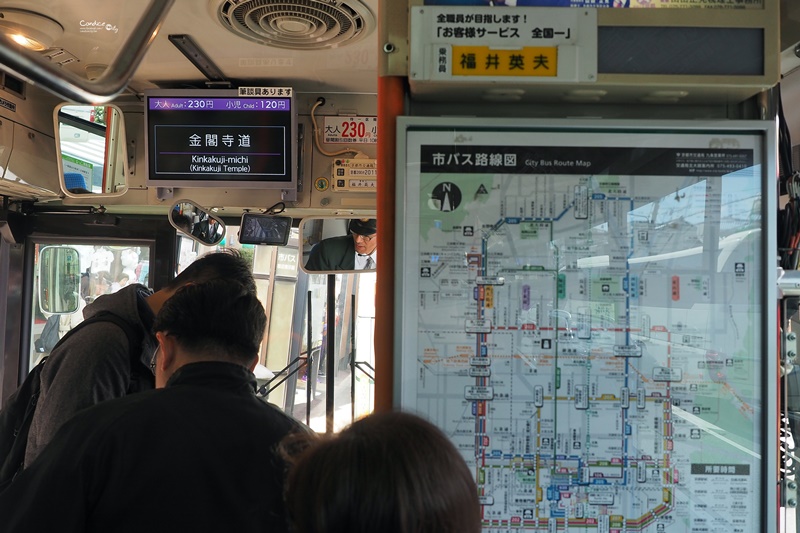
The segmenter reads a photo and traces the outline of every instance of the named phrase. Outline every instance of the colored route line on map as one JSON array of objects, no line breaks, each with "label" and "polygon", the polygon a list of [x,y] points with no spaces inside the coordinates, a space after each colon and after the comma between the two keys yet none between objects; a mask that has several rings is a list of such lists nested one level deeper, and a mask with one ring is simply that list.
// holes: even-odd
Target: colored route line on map
[{"label": "colored route line on map", "polygon": [[[551,531],[561,526],[585,527],[599,525],[610,527],[624,527],[631,531],[641,530],[659,517],[669,513],[671,509],[671,490],[665,486],[662,490],[663,498],[662,503],[636,518],[628,519],[618,515],[580,518],[571,519],[563,512],[559,513],[552,510],[549,517],[532,520],[517,516],[504,520],[484,519],[484,526],[548,527]],[[484,495],[485,485],[480,470],[486,468],[487,450],[489,442],[486,432],[486,404],[491,398],[476,401],[475,416],[475,455],[478,460],[478,476],[480,493]],[[665,453],[661,467],[664,471],[665,484],[670,486],[669,453],[672,449],[672,426],[670,410],[669,385],[667,384],[667,397],[653,396],[650,400],[663,402],[663,436]],[[536,502],[540,502],[543,496],[539,478],[543,462],[552,464],[551,478],[557,478],[555,470],[559,456],[543,454],[537,452],[534,459],[535,469]],[[496,328],[489,325],[489,332],[476,333],[476,355],[484,356],[488,334],[495,330],[517,330],[513,326]],[[480,259],[477,266],[481,276],[488,277],[486,270],[488,250],[487,246],[488,236],[482,238]],[[510,217],[499,220],[491,229],[495,231],[508,222],[512,224],[528,221],[537,222],[548,221],[541,218],[523,218]],[[639,457],[632,461],[627,455],[627,435],[622,435],[623,457],[616,459],[622,468],[626,464],[638,464],[642,461]],[[490,389],[488,376],[476,377],[475,384],[476,389]],[[628,373],[631,369],[640,375],[643,383],[650,382],[641,372],[626,361],[625,382],[627,387]],[[594,329],[626,333],[626,342],[630,342],[631,328],[591,328]],[[543,396],[542,401],[576,401],[576,397],[562,396]],[[484,318],[484,298],[476,297],[476,317]],[[552,501],[556,499],[555,493],[560,486],[553,480],[548,489],[548,500]],[[591,483],[587,481],[583,483],[575,477],[566,479],[567,486],[587,486]],[[612,395],[601,395],[600,398],[592,398],[593,402],[607,401],[614,402],[620,400]],[[536,409],[537,428],[536,435],[541,435],[540,418],[541,407]],[[556,220],[564,216],[570,210],[571,204],[559,214]],[[581,467],[582,459],[576,456],[579,470],[590,465]],[[627,482],[625,473],[620,476],[623,487]],[[587,387],[584,400],[587,408],[589,400]],[[538,330],[567,330],[567,328],[545,328]],[[622,421],[625,426],[626,410],[622,409]],[[520,330],[534,330],[538,328],[534,325]],[[554,368],[558,369],[557,361],[558,357],[556,349]],[[630,296],[626,295],[626,309],[630,304]],[[536,504],[536,516],[541,511]],[[513,461],[518,458],[503,457]],[[482,287],[477,294],[482,295]],[[537,445],[537,451],[543,448]],[[628,280],[629,273],[625,272]]]}]

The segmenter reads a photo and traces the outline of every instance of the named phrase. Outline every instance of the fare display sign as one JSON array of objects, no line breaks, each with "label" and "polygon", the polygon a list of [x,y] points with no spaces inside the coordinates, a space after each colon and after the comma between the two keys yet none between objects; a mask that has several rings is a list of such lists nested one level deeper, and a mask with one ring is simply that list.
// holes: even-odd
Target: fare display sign
[{"label": "fare display sign", "polygon": [[294,116],[291,96],[282,97],[198,94],[147,96],[147,128],[148,184],[159,186],[208,186],[211,181],[221,182],[227,185],[260,187],[266,184],[286,185],[293,182],[294,177],[292,161]]},{"label": "fare display sign", "polygon": [[373,144],[377,142],[377,117],[350,117],[326,116],[324,119],[324,135],[323,139],[325,143],[334,144],[351,144],[355,143],[368,144]]}]

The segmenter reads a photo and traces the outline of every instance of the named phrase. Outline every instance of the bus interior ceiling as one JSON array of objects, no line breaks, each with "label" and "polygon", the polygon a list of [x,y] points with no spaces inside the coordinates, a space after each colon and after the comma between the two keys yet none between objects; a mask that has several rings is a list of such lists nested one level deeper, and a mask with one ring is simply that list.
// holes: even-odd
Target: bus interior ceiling
[{"label": "bus interior ceiling", "polygon": [[[9,73],[3,73],[0,143],[9,147],[13,137],[26,134],[29,142],[15,143],[13,152],[4,156],[11,160],[0,182],[0,192],[13,200],[32,200],[38,203],[73,205],[103,205],[109,212],[166,213],[175,199],[188,198],[202,206],[219,209],[222,216],[240,216],[244,210],[259,211],[285,199],[287,213],[296,216],[330,213],[375,213],[375,189],[353,191],[313,185],[318,178],[330,179],[333,157],[325,154],[314,145],[313,120],[332,131],[349,117],[370,117],[366,134],[357,139],[328,139],[322,151],[344,158],[376,158],[375,119],[377,112],[377,0],[355,0],[339,3],[310,0],[269,10],[253,9],[257,2],[221,0],[200,3],[190,0],[176,0],[166,13],[161,26],[123,91],[110,102],[123,111],[127,142],[124,151],[129,165],[126,194],[103,198],[66,196],[59,190],[52,109],[64,100]],[[298,183],[296,199],[279,189],[156,188],[146,186],[145,140],[143,92],[151,89],[235,89],[242,86],[292,88],[298,127]],[[8,19],[40,29],[46,49],[37,53],[72,75],[92,81],[136,53],[129,46],[138,21],[158,2],[25,1],[2,1]]]}]

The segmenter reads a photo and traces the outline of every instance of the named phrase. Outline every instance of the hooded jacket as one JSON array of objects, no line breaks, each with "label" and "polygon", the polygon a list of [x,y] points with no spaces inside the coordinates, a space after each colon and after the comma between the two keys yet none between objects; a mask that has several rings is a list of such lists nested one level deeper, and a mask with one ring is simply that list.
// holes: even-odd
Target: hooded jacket
[{"label": "hooded jacket", "polygon": [[149,368],[149,362],[157,344],[151,330],[155,316],[144,298],[153,293],[144,285],[132,284],[114,293],[98,297],[94,302],[84,308],[84,317],[88,318],[102,311],[108,311],[128,321],[134,330],[140,330],[142,335],[140,359],[142,364],[132,369],[128,337],[120,327],[110,322],[97,322],[77,331],[53,350],[41,374],[41,391],[31,426],[26,449],[25,466],[29,465],[52,438],[58,429],[78,411],[106,400],[122,397],[130,393],[154,388],[154,377]]}]

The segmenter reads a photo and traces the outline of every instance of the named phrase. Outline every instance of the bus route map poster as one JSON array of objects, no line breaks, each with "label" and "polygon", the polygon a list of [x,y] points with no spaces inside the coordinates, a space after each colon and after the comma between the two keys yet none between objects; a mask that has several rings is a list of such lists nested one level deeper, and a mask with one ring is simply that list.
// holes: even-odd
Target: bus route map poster
[{"label": "bus route map poster", "polygon": [[757,121],[712,123],[560,122],[402,117],[398,121],[397,317],[395,392],[398,407],[424,415],[449,435],[474,473],[480,497],[484,532],[636,532],[743,533],[775,530],[776,400],[767,394],[764,376],[776,376],[776,352],[775,181],[774,124]]}]

